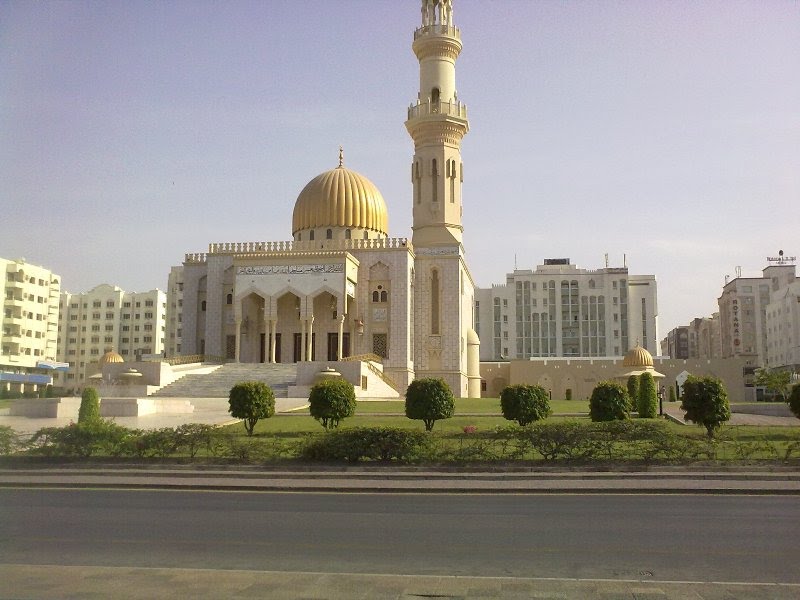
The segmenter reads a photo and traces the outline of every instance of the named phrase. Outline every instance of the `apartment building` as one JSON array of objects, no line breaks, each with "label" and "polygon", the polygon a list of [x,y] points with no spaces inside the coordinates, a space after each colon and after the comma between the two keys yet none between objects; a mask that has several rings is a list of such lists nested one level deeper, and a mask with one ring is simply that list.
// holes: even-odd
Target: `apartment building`
[{"label": "apartment building", "polygon": [[48,269],[27,263],[24,259],[11,260],[0,258],[0,272],[4,273],[4,292],[0,298],[0,331],[2,335],[0,346],[0,390],[23,392],[37,391],[39,386],[51,383],[51,376],[57,356],[57,336],[60,284],[61,278]]},{"label": "apartment building", "polygon": [[589,357],[622,356],[637,343],[646,349],[657,353],[658,345],[657,322],[657,289],[655,275],[632,275],[626,266],[591,270],[578,268],[567,258],[546,259],[534,270],[516,270],[506,276],[506,284],[476,289],[475,315],[476,329],[481,340],[480,358],[483,362],[538,357]]}]

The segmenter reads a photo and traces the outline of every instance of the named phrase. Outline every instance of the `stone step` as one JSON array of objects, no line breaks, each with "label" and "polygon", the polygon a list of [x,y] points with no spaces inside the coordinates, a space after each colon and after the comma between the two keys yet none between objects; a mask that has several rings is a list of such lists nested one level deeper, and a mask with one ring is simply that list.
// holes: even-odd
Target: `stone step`
[{"label": "stone step", "polygon": [[296,380],[296,365],[255,364],[232,363],[224,365],[211,373],[205,374],[190,374],[159,390],[152,396],[165,397],[216,397],[227,398],[232,387],[242,381],[261,381],[270,386],[277,397],[288,397],[288,385],[294,385]]}]

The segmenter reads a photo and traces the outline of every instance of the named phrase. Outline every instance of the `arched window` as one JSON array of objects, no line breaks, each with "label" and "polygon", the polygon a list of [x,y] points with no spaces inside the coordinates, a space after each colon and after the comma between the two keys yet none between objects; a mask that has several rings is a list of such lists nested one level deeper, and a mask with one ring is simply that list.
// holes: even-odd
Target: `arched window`
[{"label": "arched window", "polygon": [[206,311],[206,301],[204,300],[202,301],[201,302],[201,311],[204,312]]},{"label": "arched window", "polygon": [[379,291],[373,291],[372,296],[372,302],[374,302],[376,303],[380,301]]},{"label": "arched window", "polygon": [[438,270],[433,269],[431,273],[431,288],[430,292],[431,304],[431,334],[438,335],[440,331],[439,306],[440,302],[439,285],[439,275]]},{"label": "arched window", "polygon": [[385,291],[381,291],[380,296],[380,301],[383,302],[387,302],[388,300],[388,292],[384,290]]},{"label": "arched window", "polygon": [[326,232],[326,239],[331,239],[333,238],[333,234],[332,229],[327,229]]},{"label": "arched window", "polygon": [[228,293],[226,299],[226,303],[231,306],[233,298],[232,294]]},{"label": "arched window", "polygon": [[309,233],[309,239],[310,241],[314,241],[315,239],[315,231],[313,230],[312,229]]},{"label": "arched window", "polygon": [[440,102],[440,91],[438,87],[434,87],[431,91],[431,99],[432,103],[437,104]]},{"label": "arched window", "polygon": [[369,235],[368,231],[364,231],[363,236],[364,239],[369,239]]},{"label": "arched window", "polygon": [[346,229],[345,232],[345,239],[351,239],[351,231],[350,229]]},{"label": "arched window", "polygon": [[431,164],[432,182],[432,201],[437,203],[438,199],[438,169],[437,160],[433,159]]},{"label": "arched window", "polygon": [[298,233],[297,240],[298,241],[302,241],[302,233]]}]

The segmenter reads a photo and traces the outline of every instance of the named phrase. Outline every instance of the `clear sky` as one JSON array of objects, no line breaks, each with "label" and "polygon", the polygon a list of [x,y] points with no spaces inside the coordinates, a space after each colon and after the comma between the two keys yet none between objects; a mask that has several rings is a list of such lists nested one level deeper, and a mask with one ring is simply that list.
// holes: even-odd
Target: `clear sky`
[{"label": "clear sky", "polygon": [[[418,0],[36,2],[5,0],[0,11],[0,255],[42,265],[63,276],[63,288],[76,293],[107,282],[132,292],[165,287],[169,268],[182,262],[184,253],[205,251],[209,242],[290,240],[291,216],[296,195],[311,178],[336,166],[339,143],[345,147],[345,165],[372,179],[389,205],[390,236],[411,237],[411,141],[402,124],[418,90],[418,63],[411,50],[412,35],[421,20]],[[456,66],[459,98],[468,104],[471,131],[463,141],[465,247],[477,286],[501,283],[513,268],[534,268],[546,257],[569,257],[582,268],[622,265],[624,254],[632,273],[657,275],[659,290],[659,333],[713,312],[726,274],[759,275],[767,255],[800,253],[800,3],[793,1],[592,1],[454,0],[454,18],[465,46]]]}]

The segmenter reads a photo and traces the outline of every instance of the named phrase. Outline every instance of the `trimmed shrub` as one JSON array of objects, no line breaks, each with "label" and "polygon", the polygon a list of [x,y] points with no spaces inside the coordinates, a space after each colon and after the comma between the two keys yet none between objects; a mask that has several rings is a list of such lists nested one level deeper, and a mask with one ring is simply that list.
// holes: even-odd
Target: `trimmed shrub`
[{"label": "trimmed shrub", "polygon": [[431,431],[437,420],[451,418],[455,410],[455,402],[453,394],[448,385],[442,379],[430,378],[425,378],[412,381],[406,390],[405,413],[409,419],[424,421],[426,431]]},{"label": "trimmed shrub", "polygon": [[20,446],[20,440],[17,434],[10,426],[0,425],[0,455],[6,455],[11,454],[17,450]]},{"label": "trimmed shrub", "polygon": [[275,400],[273,390],[264,383],[259,381],[245,381],[237,384],[232,387],[229,394],[229,413],[235,418],[242,419],[248,436],[251,436],[258,420],[273,416],[275,411]]},{"label": "trimmed shrub", "polygon": [[412,462],[430,454],[431,442],[430,436],[424,432],[386,427],[358,427],[350,429],[328,431],[323,435],[309,438],[300,450],[300,456],[308,460],[333,462],[338,461],[358,462],[362,460]]},{"label": "trimmed shrub", "polygon": [[668,401],[671,402],[676,402],[677,398],[675,388],[675,387],[671,385],[669,386],[669,390]]},{"label": "trimmed shrub", "polygon": [[73,423],[62,428],[53,427],[41,429],[35,433],[30,442],[34,453],[49,456],[70,456],[87,457],[98,454],[102,455],[119,456],[124,454],[130,450],[131,445],[130,441],[131,437],[139,433],[116,424],[112,420],[99,419],[81,423]]},{"label": "trimmed shrub", "polygon": [[176,450],[183,450],[187,452],[190,457],[194,458],[200,449],[204,449],[209,453],[211,449],[212,439],[216,429],[214,426],[206,424],[189,423],[178,426],[175,430],[176,442]]},{"label": "trimmed shrub", "polygon": [[795,384],[791,390],[788,397],[787,402],[792,413],[798,418],[800,418],[800,384]]},{"label": "trimmed shrub", "polygon": [[639,418],[646,418],[651,419],[656,417],[658,412],[658,399],[655,381],[651,373],[645,372],[640,375],[638,384],[637,409]]},{"label": "trimmed shrub", "polygon": [[549,394],[543,387],[527,385],[510,385],[503,389],[500,396],[502,414],[505,419],[516,421],[521,427],[546,418],[550,415]]},{"label": "trimmed shrub", "polygon": [[355,413],[356,399],[353,385],[345,379],[336,378],[321,381],[312,387],[309,398],[311,416],[322,424],[326,430],[338,427],[340,420],[351,416]]},{"label": "trimmed shrub", "polygon": [[731,415],[727,394],[720,380],[712,377],[701,377],[689,376],[683,386],[683,401],[680,408],[686,412],[685,419],[706,427],[708,437],[713,438],[715,433],[725,421],[729,420]]},{"label": "trimmed shrub", "polygon": [[590,417],[592,421],[602,421],[623,420],[628,418],[630,403],[629,399],[625,390],[620,384],[610,381],[606,381],[598,384],[593,391],[590,400]]},{"label": "trimmed shrub", "polygon": [[78,419],[78,423],[86,423],[100,420],[99,400],[100,401],[98,393],[96,389],[92,387],[86,387],[83,391],[81,398],[81,402],[79,410]]},{"label": "trimmed shrub", "polygon": [[637,410],[637,400],[639,396],[639,386],[640,382],[639,378],[635,375],[630,375],[627,380],[627,384],[626,387],[628,396],[631,402],[630,411]]}]

